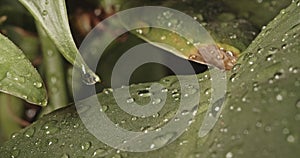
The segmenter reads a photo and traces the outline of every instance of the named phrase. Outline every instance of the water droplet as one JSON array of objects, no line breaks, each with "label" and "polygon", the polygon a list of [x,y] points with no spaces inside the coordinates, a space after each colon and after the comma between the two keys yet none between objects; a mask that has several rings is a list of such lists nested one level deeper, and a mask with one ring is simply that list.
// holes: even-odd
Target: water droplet
[{"label": "water droplet", "polygon": [[284,135],[285,133],[285,135],[290,133],[289,129],[288,128],[284,128],[282,132]]},{"label": "water droplet", "polygon": [[81,148],[82,150],[86,150],[90,149],[91,145],[91,142],[85,142],[81,144]]},{"label": "water droplet", "polygon": [[11,139],[15,139],[19,134],[17,131],[15,134],[14,132],[11,136]]},{"label": "water droplet", "polygon": [[160,36],[162,37],[159,39],[164,40],[166,39],[166,36]]},{"label": "water droplet", "polygon": [[266,57],[266,61],[271,61],[273,59],[273,55],[271,54],[267,56]]},{"label": "water droplet", "polygon": [[42,126],[43,131],[44,129],[45,131],[45,132],[47,135],[57,133],[60,129],[60,128],[56,126],[57,122],[58,121],[52,120],[47,122]]},{"label": "water droplet", "polygon": [[34,82],[33,85],[38,88],[41,88],[43,84],[40,82]]},{"label": "water droplet", "polygon": [[279,93],[276,97],[277,102],[278,101],[282,101],[283,100],[283,96],[280,94]]},{"label": "water droplet", "polygon": [[232,152],[227,152],[229,153],[226,153],[225,157],[228,158],[232,158],[233,156]]},{"label": "water droplet", "polygon": [[164,93],[168,92],[168,89],[167,88],[164,88],[160,91]]},{"label": "water droplet", "polygon": [[102,112],[106,112],[108,110],[108,106],[104,105],[100,108],[101,113]]},{"label": "water droplet", "polygon": [[61,157],[62,158],[70,158],[68,154],[64,153]]},{"label": "water droplet", "polygon": [[11,153],[11,158],[15,158],[19,156],[20,152],[20,150],[15,147],[14,147],[12,152]]},{"label": "water droplet", "polygon": [[286,140],[288,141],[286,142],[293,143],[295,142],[295,137],[293,135],[288,135],[290,136],[287,136]]},{"label": "water droplet", "polygon": [[296,103],[296,108],[300,109],[300,101],[299,99]]},{"label": "water droplet", "polygon": [[54,138],[50,138],[52,139],[48,139],[47,142],[47,143],[49,146],[57,143],[58,141],[58,139]]},{"label": "water droplet", "polygon": [[296,67],[289,67],[289,72],[296,74],[298,73],[298,68]]},{"label": "water droplet", "polygon": [[139,96],[142,97],[148,97],[152,95],[151,91],[150,93],[149,90],[139,90],[138,93]]},{"label": "water droplet", "polygon": [[43,10],[42,12],[42,16],[46,16],[48,13],[48,11],[47,10]]},{"label": "water droplet", "polygon": [[125,101],[129,104],[130,104],[134,102],[135,101],[134,98],[129,98]]},{"label": "water droplet", "polygon": [[181,110],[181,115],[188,115],[190,112],[187,110],[183,110],[182,112]]},{"label": "water droplet", "polygon": [[30,127],[32,128],[29,128],[25,131],[24,136],[30,138],[28,137],[32,137],[34,135],[35,131],[35,127]]},{"label": "water droplet", "polygon": [[279,49],[274,47],[269,48],[269,51],[267,51],[271,54],[275,54]]},{"label": "water droplet", "polygon": [[151,149],[156,148],[158,148],[162,147],[166,145],[173,139],[176,134],[175,132],[170,132],[168,133],[164,133],[166,134],[157,137],[153,139],[153,143],[150,146]]},{"label": "water droplet", "polygon": [[232,69],[232,73],[235,73],[240,69],[241,65],[242,64],[238,64],[234,65]]},{"label": "water droplet", "polygon": [[155,98],[154,100],[153,98],[152,104],[157,104],[161,103],[162,100],[159,98]]},{"label": "water droplet", "polygon": [[98,149],[97,149],[93,152],[92,157],[103,157],[107,155],[109,153],[104,149],[100,149],[102,148]]},{"label": "water droplet", "polygon": [[237,74],[235,73],[231,75],[229,79],[231,82],[234,82],[236,79]]}]

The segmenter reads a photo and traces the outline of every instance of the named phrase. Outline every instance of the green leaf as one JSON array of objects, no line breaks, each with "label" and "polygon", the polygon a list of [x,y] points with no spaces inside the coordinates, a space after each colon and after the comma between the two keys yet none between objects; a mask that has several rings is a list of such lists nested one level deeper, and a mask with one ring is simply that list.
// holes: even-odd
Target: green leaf
[{"label": "green leaf", "polygon": [[100,82],[100,78],[90,69],[84,61],[75,45],[69,26],[66,8],[65,1],[63,0],[54,0],[56,1],[47,0],[42,2],[38,0],[19,0],[31,13],[35,19],[42,27],[65,58],[71,63],[82,70],[83,76],[83,81],[87,84],[95,84],[96,82]]},{"label": "green leaf", "polygon": [[[0,148],[1,157],[10,157],[15,155],[27,157],[43,157],[47,156],[58,157],[71,157],[82,156],[89,157],[93,156],[98,157],[102,156],[111,157],[128,157],[132,158],[143,157],[181,157],[228,157],[257,158],[263,157],[268,158],[281,157],[298,158],[300,154],[299,148],[300,144],[299,126],[300,116],[300,83],[299,72],[300,64],[299,60],[300,40],[300,1],[294,1],[290,7],[283,11],[269,24],[243,54],[232,72],[228,72],[228,92],[222,116],[217,122],[213,130],[206,136],[198,139],[198,131],[204,117],[210,90],[210,79],[208,73],[198,74],[201,88],[201,105],[194,122],[185,133],[174,142],[158,150],[144,153],[124,152],[115,150],[96,140],[94,136],[89,133],[82,123],[74,106],[64,108],[46,116],[27,128],[20,131],[15,137]],[[102,107],[109,118],[123,128],[138,132],[144,126],[150,128],[165,125],[164,119],[172,118],[178,104],[172,99],[166,102],[166,109],[161,110],[162,114],[154,119],[146,118],[133,119],[130,115],[118,108],[109,89],[98,95],[98,100],[102,102]],[[175,89],[180,86],[175,77],[167,77],[159,82],[169,89]],[[131,86],[131,91],[137,102],[147,102],[147,98],[141,99],[135,91],[146,89],[150,83]],[[91,104],[80,110],[85,111],[92,110],[95,106]],[[33,133],[29,139],[23,135],[28,131]],[[45,125],[52,128],[44,129]]]},{"label": "green leaf", "polygon": [[47,104],[47,96],[45,87],[42,80],[40,76],[36,70],[26,58],[22,51],[15,46],[9,39],[0,34],[0,91],[9,94],[19,97],[26,100],[27,102],[44,106]]}]

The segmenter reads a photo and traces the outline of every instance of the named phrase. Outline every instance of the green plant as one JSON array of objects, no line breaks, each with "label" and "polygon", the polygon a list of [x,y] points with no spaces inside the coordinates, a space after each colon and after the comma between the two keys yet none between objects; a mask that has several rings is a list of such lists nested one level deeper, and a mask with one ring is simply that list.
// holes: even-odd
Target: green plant
[{"label": "green plant", "polygon": [[[14,134],[11,140],[7,141],[0,149],[0,157],[134,157],[295,157],[299,156],[299,134],[300,107],[299,88],[300,84],[299,71],[299,60],[300,40],[299,29],[300,1],[294,1],[287,9],[279,10],[290,2],[288,1],[273,2],[267,0],[260,3],[254,3],[246,1],[225,0],[221,2],[217,1],[208,2],[203,0],[193,1],[187,1],[178,7],[173,1],[146,1],[129,1],[125,4],[115,1],[119,5],[124,5],[124,8],[145,5],[161,5],[178,9],[198,18],[212,34],[218,42],[226,43],[240,49],[242,53],[237,63],[232,70],[227,72],[228,78],[228,91],[222,116],[209,134],[201,139],[196,136],[208,107],[208,101],[211,93],[210,76],[209,72],[200,73],[197,77],[201,86],[200,93],[201,98],[200,107],[191,125],[185,133],[174,142],[161,149],[145,153],[139,153],[118,151],[97,140],[88,132],[77,113],[74,104],[53,112],[39,119],[31,125]],[[61,107],[67,104],[67,91],[62,69],[63,61],[59,55],[57,49],[73,64],[78,53],[68,28],[67,15],[64,9],[64,1],[45,1],[47,9],[39,7],[38,1],[31,1],[21,0],[37,20],[37,28],[42,46],[45,68],[40,74],[45,74],[49,98],[49,112]],[[24,99],[28,102],[46,106],[46,89],[40,76],[23,54],[14,44],[5,37],[0,36],[0,65],[0,90]],[[178,104],[173,97],[167,98],[166,105],[154,119],[148,118],[140,118],[136,120],[131,116],[120,109],[115,102],[110,89],[106,89],[97,95],[98,99],[103,104],[102,108],[112,121],[126,129],[130,129],[134,131],[147,130],[154,130],[166,124],[163,120],[172,118],[176,112]],[[147,103],[149,98],[140,97],[136,92],[147,89],[152,83],[145,83],[131,86],[132,97],[141,103]],[[178,79],[174,76],[162,78],[159,82],[169,89],[168,94],[171,96],[172,90],[179,89]],[[2,104],[10,103],[16,105],[18,111],[22,111],[21,101],[6,95]],[[88,68],[81,58],[78,62],[84,66],[90,74],[85,82],[90,83],[99,80]],[[96,112],[99,108],[92,103],[83,110]],[[257,29],[268,23],[279,11],[281,12],[256,36]],[[224,5],[226,7],[213,11],[207,9],[209,5],[216,7]],[[158,143],[167,143],[169,136],[159,138]],[[109,50],[122,45],[115,41]],[[137,43],[143,42],[133,37],[128,36]],[[57,25],[57,16],[62,21],[61,25]],[[60,88],[59,95],[55,96],[57,92],[54,88]],[[6,127],[17,130],[21,127]],[[238,20],[238,16],[247,20]],[[104,74],[102,80],[107,80]],[[253,13],[254,8],[258,11]]]}]

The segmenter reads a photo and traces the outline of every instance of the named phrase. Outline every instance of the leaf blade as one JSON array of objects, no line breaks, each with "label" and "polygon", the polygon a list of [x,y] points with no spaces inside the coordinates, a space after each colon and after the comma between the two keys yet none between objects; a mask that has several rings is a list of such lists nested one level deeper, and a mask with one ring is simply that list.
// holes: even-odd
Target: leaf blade
[{"label": "leaf blade", "polygon": [[86,80],[92,79],[90,84],[95,84],[96,82],[100,82],[100,78],[92,71],[84,61],[79,52],[76,46],[71,33],[69,26],[66,8],[65,1],[63,0],[50,1],[46,0],[43,4],[39,1],[35,0],[19,0],[31,13],[35,19],[43,28],[53,42],[59,50],[62,55],[72,64],[78,68],[82,69],[83,73],[90,77]]},{"label": "leaf blade", "polygon": [[41,78],[39,74],[22,52],[19,48],[18,48],[7,38],[1,34],[0,37],[0,91],[26,100],[27,102],[44,106],[47,104],[47,95],[45,87]]}]

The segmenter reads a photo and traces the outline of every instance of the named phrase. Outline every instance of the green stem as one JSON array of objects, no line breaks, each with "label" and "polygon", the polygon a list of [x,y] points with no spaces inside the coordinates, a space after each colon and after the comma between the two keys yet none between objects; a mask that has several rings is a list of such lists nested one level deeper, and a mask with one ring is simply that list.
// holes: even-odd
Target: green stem
[{"label": "green stem", "polygon": [[62,57],[55,46],[39,24],[37,24],[37,27],[39,35],[41,42],[43,57],[45,73],[46,83],[48,89],[49,99],[49,105],[43,109],[42,113],[40,114],[45,114],[59,108],[66,106],[68,102],[66,87],[65,77],[63,67],[64,67]]}]

